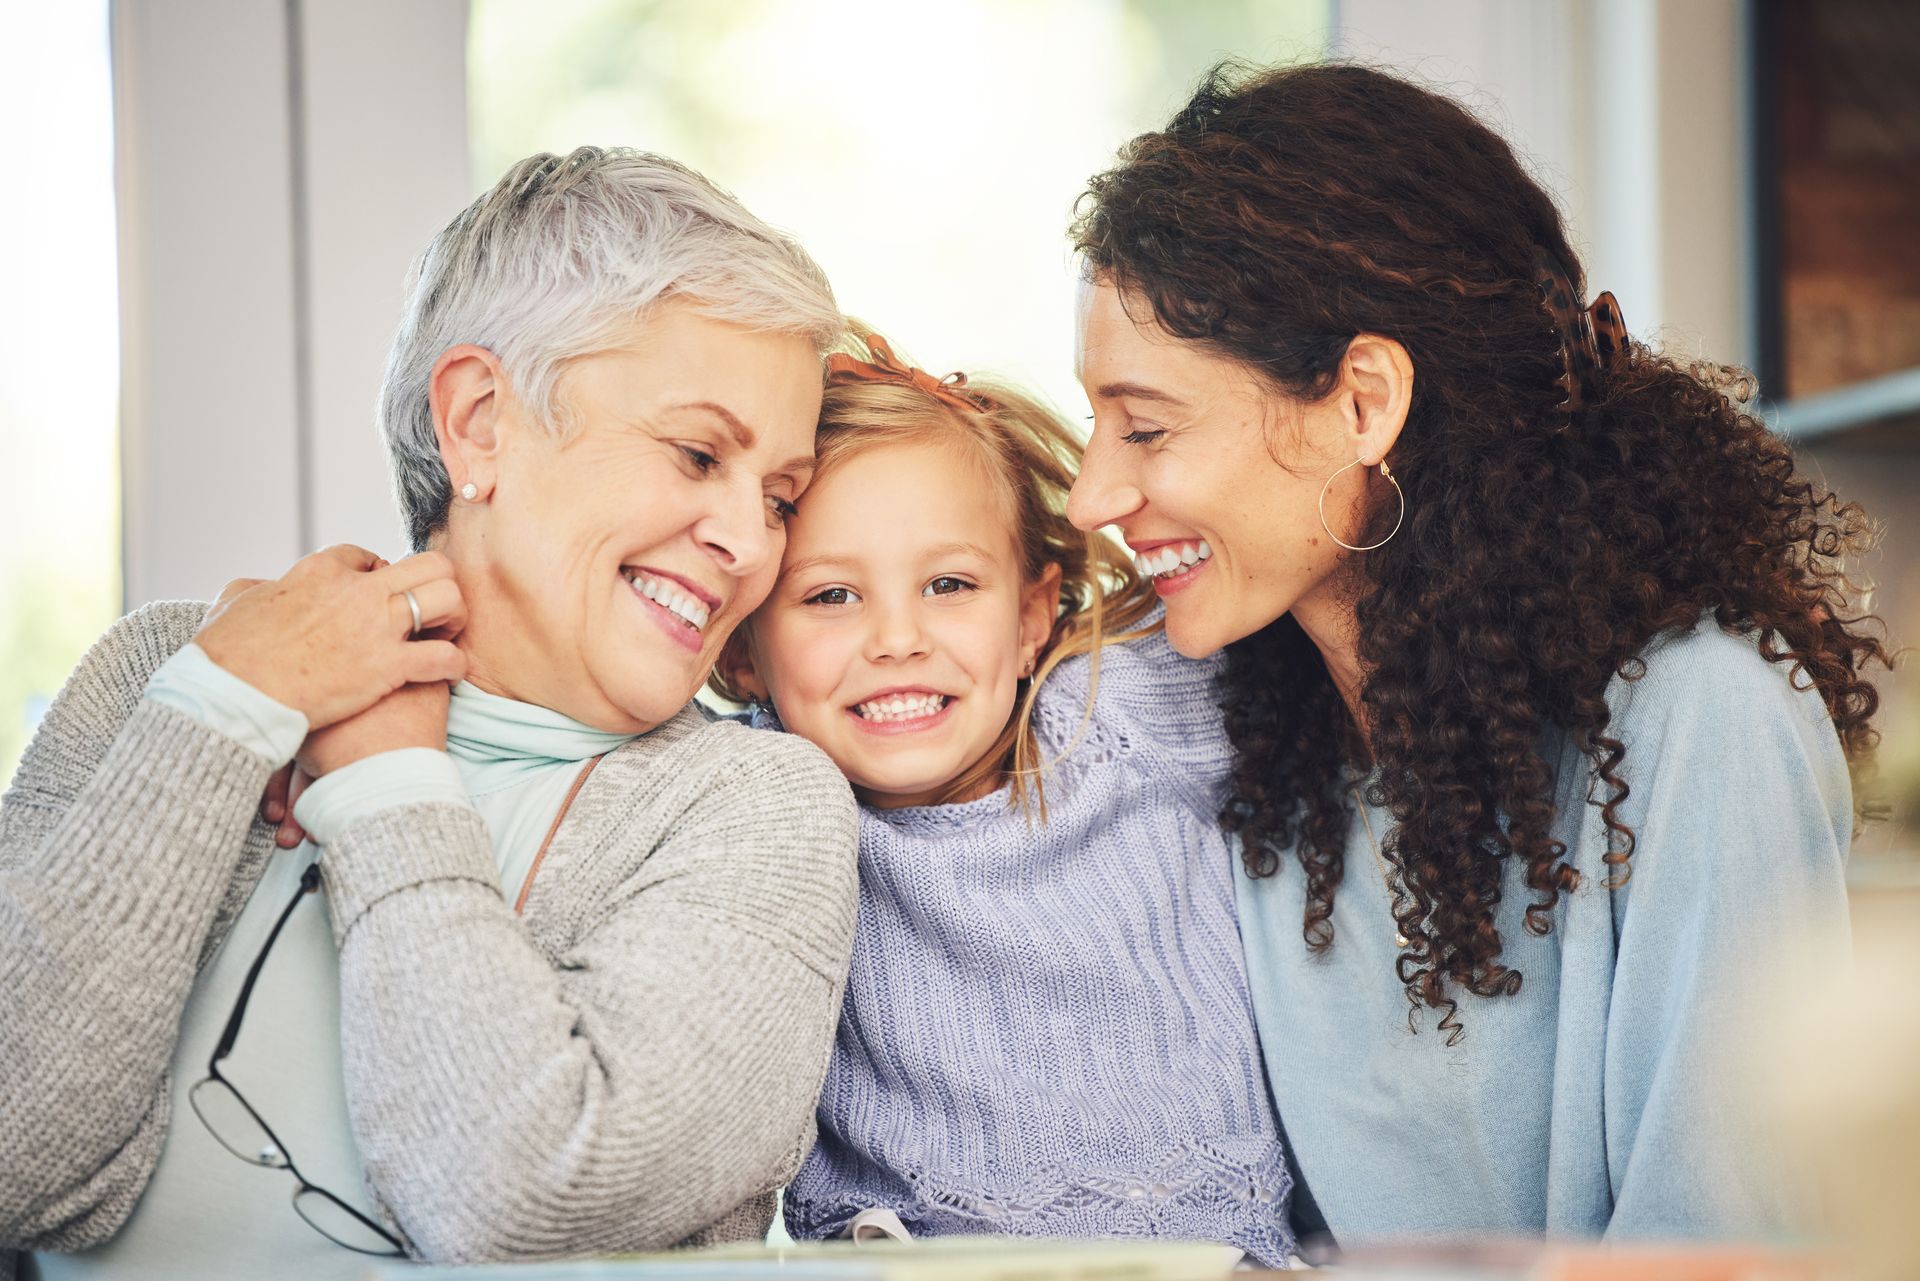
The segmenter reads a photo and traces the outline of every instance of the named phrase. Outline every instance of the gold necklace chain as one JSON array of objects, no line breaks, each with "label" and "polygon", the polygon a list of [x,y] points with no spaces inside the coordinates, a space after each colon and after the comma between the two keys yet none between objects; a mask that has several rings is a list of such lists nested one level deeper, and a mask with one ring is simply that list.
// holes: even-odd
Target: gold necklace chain
[{"label": "gold necklace chain", "polygon": [[[1395,897],[1395,891],[1380,848],[1373,831],[1367,805],[1357,782],[1352,789],[1352,794],[1368,840],[1370,850],[1391,902]],[[1398,927],[1396,922],[1395,942],[1398,947],[1404,949],[1410,946],[1410,941]]]}]

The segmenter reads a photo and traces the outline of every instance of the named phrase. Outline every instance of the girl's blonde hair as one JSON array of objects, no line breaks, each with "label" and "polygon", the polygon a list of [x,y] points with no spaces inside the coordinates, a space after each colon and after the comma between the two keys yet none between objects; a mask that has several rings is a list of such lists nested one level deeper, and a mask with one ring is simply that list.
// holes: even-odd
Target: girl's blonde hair
[{"label": "girl's blonde hair", "polygon": [[[1153,591],[1124,550],[1103,535],[1074,528],[1065,515],[1083,446],[1062,417],[1037,399],[1004,383],[973,384],[956,375],[942,381],[896,362],[889,347],[869,330],[858,329],[842,346],[871,374],[849,382],[832,376],[825,391],[817,439],[817,479],[859,453],[890,445],[936,442],[970,449],[998,485],[1012,525],[1024,585],[1035,583],[1055,564],[1061,571],[1060,604],[1052,630],[1036,655],[1034,670],[1002,732],[981,759],[946,786],[932,803],[949,803],[999,774],[1010,776],[1015,809],[1032,804],[1045,819],[1043,772],[1054,762],[1042,761],[1034,715],[1038,687],[1061,662],[1080,654],[1089,654],[1089,692],[1082,727],[1091,716],[1101,645],[1148,633],[1136,627],[1157,603]],[[709,680],[710,689],[733,702],[750,701],[717,667]],[[745,645],[751,619],[727,643]]]}]

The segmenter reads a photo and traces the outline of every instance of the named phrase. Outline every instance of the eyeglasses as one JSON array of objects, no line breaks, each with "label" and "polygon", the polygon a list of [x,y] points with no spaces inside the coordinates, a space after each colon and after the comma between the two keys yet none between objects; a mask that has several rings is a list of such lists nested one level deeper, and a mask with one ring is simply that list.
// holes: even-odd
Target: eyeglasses
[{"label": "eyeglasses", "polygon": [[274,925],[260,953],[246,975],[233,1010],[208,1065],[208,1075],[191,1088],[188,1101],[199,1120],[222,1146],[243,1161],[263,1168],[287,1170],[296,1181],[291,1203],[303,1221],[332,1242],[357,1253],[404,1258],[405,1250],[400,1240],[329,1191],[311,1183],[301,1174],[283,1144],[236,1087],[221,1074],[219,1066],[234,1048],[254,985],[279,934],[301,899],[319,889],[320,878],[317,865],[308,865],[295,894]]}]

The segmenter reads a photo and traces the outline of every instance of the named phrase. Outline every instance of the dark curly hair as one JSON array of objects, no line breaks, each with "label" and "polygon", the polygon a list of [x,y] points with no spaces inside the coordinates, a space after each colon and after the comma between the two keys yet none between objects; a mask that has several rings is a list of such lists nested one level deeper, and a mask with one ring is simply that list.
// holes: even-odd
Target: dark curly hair
[{"label": "dark curly hair", "polygon": [[1307,401],[1325,396],[1355,335],[1374,333],[1402,343],[1416,369],[1410,411],[1389,459],[1406,497],[1405,527],[1385,546],[1349,561],[1364,671],[1361,736],[1311,642],[1289,614],[1229,647],[1224,707],[1236,757],[1224,826],[1241,834],[1250,875],[1273,875],[1291,845],[1305,873],[1304,937],[1313,951],[1329,949],[1349,818],[1348,767],[1372,761],[1372,796],[1394,819],[1381,851],[1397,875],[1394,916],[1408,942],[1397,967],[1412,1006],[1435,1008],[1450,1039],[1460,1035],[1457,989],[1488,997],[1518,991],[1522,974],[1504,964],[1494,917],[1509,860],[1524,868],[1529,932],[1546,934],[1559,898],[1580,882],[1553,833],[1555,778],[1542,730],[1567,732],[1597,773],[1612,884],[1626,877],[1635,835],[1617,816],[1628,793],[1622,741],[1609,734],[1608,681],[1643,671],[1636,656],[1661,631],[1692,626],[1707,612],[1820,690],[1851,763],[1871,754],[1877,696],[1863,669],[1889,657],[1845,572],[1874,534],[1863,512],[1796,474],[1790,449],[1744,408],[1753,389],[1743,374],[1713,364],[1684,364],[1633,342],[1577,410],[1560,406],[1569,358],[1535,276],[1542,249],[1557,259],[1581,297],[1585,282],[1553,201],[1526,173],[1507,143],[1453,100],[1362,65],[1321,65],[1262,71],[1227,64],[1213,70],[1164,130],[1135,138],[1080,199],[1072,233],[1089,272],[1147,307],[1163,329],[1253,369],[1278,394]]}]

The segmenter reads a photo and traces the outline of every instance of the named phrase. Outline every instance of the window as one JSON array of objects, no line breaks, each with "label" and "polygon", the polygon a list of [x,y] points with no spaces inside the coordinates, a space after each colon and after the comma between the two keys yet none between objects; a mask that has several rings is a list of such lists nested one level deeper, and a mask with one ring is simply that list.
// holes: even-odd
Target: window
[{"label": "window", "polygon": [[[1777,426],[1795,442],[1801,467],[1884,523],[1881,545],[1857,570],[1876,587],[1869,605],[1898,645],[1920,633],[1920,531],[1915,528],[1913,496],[1920,484],[1920,245],[1911,232],[1920,216],[1920,95],[1914,91],[1912,69],[1920,53],[1920,18],[1911,7],[1880,0],[1771,0],[1751,10],[1761,387],[1776,401]],[[1873,855],[1890,852],[1920,859],[1920,676],[1910,661],[1892,673],[1872,671],[1881,698],[1877,773],[1866,780],[1872,804],[1889,808],[1894,822],[1863,827],[1853,868],[1856,880],[1875,874]]]},{"label": "window", "polygon": [[86,4],[25,6],[10,16],[8,38],[0,43],[0,150],[16,159],[9,198],[0,202],[0,255],[4,255],[8,305],[0,311],[0,779],[9,778],[46,705],[85,648],[120,611],[120,500],[118,468],[118,345],[112,101],[106,0]]},{"label": "window", "polygon": [[1329,0],[1264,0],[1198,5],[1172,0],[961,0],[939,5],[868,6],[753,0],[707,5],[638,0],[473,0],[468,71],[476,187],[483,188],[519,157],[586,144],[637,146],[687,162],[801,241],[829,273],[844,309],[887,335],[904,355],[936,372],[988,369],[1040,390],[1072,417],[1085,411],[1072,371],[1072,273],[1065,232],[1074,198],[1126,138],[1164,123],[1208,65],[1229,53],[1266,63],[1320,56],[1330,20]]}]

